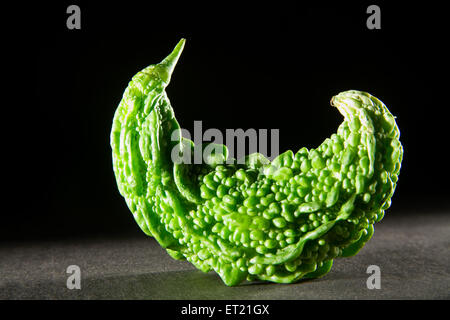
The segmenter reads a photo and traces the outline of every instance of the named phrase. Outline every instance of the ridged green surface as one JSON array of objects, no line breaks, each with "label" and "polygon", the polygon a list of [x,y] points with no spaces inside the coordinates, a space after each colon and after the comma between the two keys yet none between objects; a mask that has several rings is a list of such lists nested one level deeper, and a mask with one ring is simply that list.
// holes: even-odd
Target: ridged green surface
[{"label": "ridged green surface", "polygon": [[[174,67],[184,46],[184,38],[169,56],[159,64],[147,67],[132,78],[115,113],[111,135],[113,165],[119,190],[140,227],[147,235],[152,236],[176,259],[186,259],[203,272],[215,270],[227,286],[235,285],[244,280],[264,280],[282,283],[291,283],[303,278],[317,278],[331,270],[333,258],[354,256],[372,236],[374,223],[382,219],[385,211],[390,205],[401,165],[403,150],[399,138],[400,133],[393,116],[382,102],[368,93],[352,90],[341,93],[332,98],[331,102],[345,118],[335,134],[314,149],[301,148],[298,152],[287,151],[270,162],[258,153],[248,156],[245,164],[206,164],[200,165],[174,164],[171,159],[172,147],[183,142],[183,153],[194,147],[192,142],[178,136],[176,141],[170,141],[173,131],[180,128],[165,91]],[[227,155],[225,146],[223,156]]]}]

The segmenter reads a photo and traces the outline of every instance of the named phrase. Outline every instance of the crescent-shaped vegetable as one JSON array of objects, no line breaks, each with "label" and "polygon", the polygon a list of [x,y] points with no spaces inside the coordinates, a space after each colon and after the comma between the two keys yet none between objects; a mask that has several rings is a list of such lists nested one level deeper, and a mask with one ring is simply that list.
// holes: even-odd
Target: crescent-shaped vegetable
[{"label": "crescent-shaped vegetable", "polygon": [[111,134],[113,165],[118,187],[139,226],[146,234],[155,238],[174,259],[186,259],[203,272],[215,270],[229,287],[245,280],[262,280],[289,284],[301,279],[321,277],[331,269],[333,259],[355,255],[371,237],[374,231],[373,224],[381,220],[390,204],[397,182],[404,149],[399,140],[400,133],[393,116],[382,102],[368,93],[352,90],[341,93],[332,98],[331,103],[344,116],[344,120],[335,133],[315,149],[301,148],[298,152],[286,151],[271,162],[259,153],[247,157],[244,164],[223,162],[228,156],[226,147],[212,148],[217,151],[204,164],[188,164],[173,160],[173,151],[175,147],[183,155],[191,155],[194,144],[180,135],[180,127],[165,91],[185,43],[183,38],[171,54],[160,63],[143,69],[132,78],[115,113]]}]

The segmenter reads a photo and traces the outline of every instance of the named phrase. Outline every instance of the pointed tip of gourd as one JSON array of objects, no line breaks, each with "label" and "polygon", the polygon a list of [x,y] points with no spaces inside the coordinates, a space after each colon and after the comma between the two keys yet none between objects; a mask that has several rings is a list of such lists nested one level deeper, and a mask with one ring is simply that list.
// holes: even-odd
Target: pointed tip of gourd
[{"label": "pointed tip of gourd", "polygon": [[176,65],[183,50],[185,44],[185,40],[183,37],[178,43],[170,54],[163,60],[158,64],[158,72],[162,80],[167,84],[170,82],[171,76]]}]

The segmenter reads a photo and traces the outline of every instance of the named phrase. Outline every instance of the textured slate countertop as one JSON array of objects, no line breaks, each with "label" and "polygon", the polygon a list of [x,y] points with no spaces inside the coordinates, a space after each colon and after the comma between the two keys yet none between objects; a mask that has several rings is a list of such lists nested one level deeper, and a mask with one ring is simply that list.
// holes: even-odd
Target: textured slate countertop
[{"label": "textured slate countertop", "polygon": [[[145,236],[136,229],[136,237],[108,239],[104,238],[35,242],[0,243],[0,299],[227,299],[291,299],[450,299],[450,214],[443,213],[387,215],[381,223],[376,224],[373,238],[356,257],[335,260],[332,271],[322,278],[286,285],[267,283],[245,283],[236,287],[226,287],[214,272],[205,274],[197,270],[187,262],[174,260],[151,238]],[[69,290],[66,286],[67,277],[66,268],[70,265],[78,265],[81,270],[81,290]],[[381,271],[381,288],[369,290],[365,282],[369,276],[366,272],[368,265],[378,265]]]}]

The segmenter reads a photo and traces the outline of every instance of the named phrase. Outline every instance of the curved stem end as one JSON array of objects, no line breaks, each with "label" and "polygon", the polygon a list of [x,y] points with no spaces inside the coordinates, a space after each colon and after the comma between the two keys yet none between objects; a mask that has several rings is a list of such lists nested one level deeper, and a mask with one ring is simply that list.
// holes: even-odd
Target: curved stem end
[{"label": "curved stem end", "polygon": [[183,50],[185,44],[185,40],[186,39],[182,38],[175,47],[173,51],[163,60],[158,64],[158,71],[160,76],[163,81],[167,84],[170,82],[171,76],[176,65]]}]

